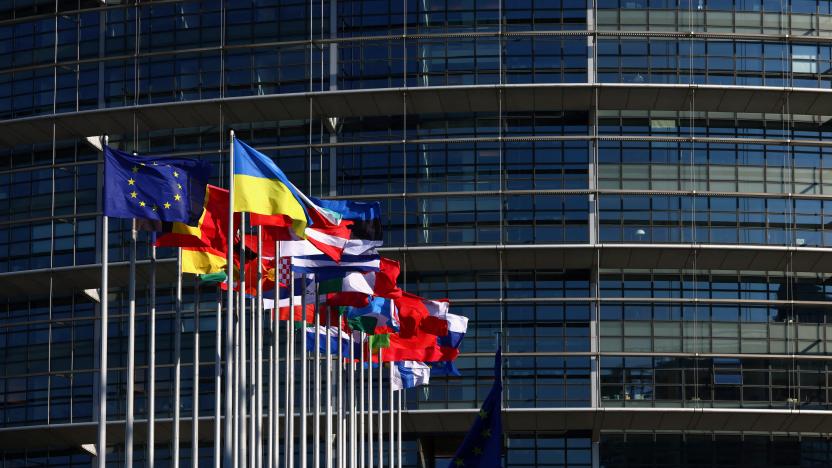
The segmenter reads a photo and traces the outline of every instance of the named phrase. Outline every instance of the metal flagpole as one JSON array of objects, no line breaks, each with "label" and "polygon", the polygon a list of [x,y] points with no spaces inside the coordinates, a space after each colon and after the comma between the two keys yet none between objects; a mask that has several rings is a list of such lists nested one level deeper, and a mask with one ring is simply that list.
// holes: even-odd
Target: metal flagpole
[{"label": "metal flagpole", "polygon": [[254,392],[255,386],[257,382],[256,371],[256,344],[255,329],[257,305],[257,297],[252,297],[250,301],[248,323],[249,333],[248,337],[249,357],[248,382],[246,388],[248,419],[247,437],[248,451],[248,466],[255,467],[256,459],[256,431],[257,427],[256,422],[256,398]]},{"label": "metal flagpole", "polygon": [[368,346],[368,359],[367,382],[367,437],[368,441],[367,450],[367,457],[368,461],[367,466],[373,467],[374,462],[374,440],[373,421],[374,417],[373,412],[373,375],[374,373],[372,359],[373,361],[372,348]]},{"label": "metal flagpole", "polygon": [[394,423],[394,392],[392,383],[393,377],[393,367],[394,363],[391,360],[389,367],[388,396],[388,403],[389,407],[388,416],[389,417],[388,424],[388,450],[389,464],[390,468],[395,468],[395,461],[394,432],[395,428]]},{"label": "metal flagpole", "polygon": [[355,468],[357,462],[356,445],[356,416],[355,412],[356,408],[355,395],[355,369],[354,340],[353,333],[350,331],[349,342],[349,361],[350,359],[349,368],[349,432],[350,466]]},{"label": "metal flagpole", "polygon": [[155,398],[156,374],[155,370],[156,356],[155,350],[156,346],[155,342],[156,338],[156,245],[155,247],[156,236],[155,232],[151,233],[150,281],[150,301],[148,343],[149,352],[148,373],[148,414],[147,419],[148,423],[147,432],[147,464],[148,468],[154,468],[155,459]]},{"label": "metal flagpole", "polygon": [[288,361],[287,366],[287,390],[288,400],[286,410],[286,424],[287,430],[286,445],[287,460],[286,467],[294,467],[294,401],[295,397],[294,388],[295,384],[294,379],[294,320],[295,313],[294,306],[294,274],[291,269],[291,265],[289,265],[288,279],[289,283],[289,315],[287,323],[287,357]]},{"label": "metal flagpole", "polygon": [[273,368],[274,387],[272,397],[273,435],[273,457],[271,461],[271,468],[278,468],[280,460],[279,450],[280,446],[279,439],[279,415],[280,417],[279,406],[280,395],[279,388],[279,372],[280,368],[279,359],[279,339],[280,335],[279,320],[279,297],[280,265],[280,242],[275,240],[275,298],[272,312],[273,334],[272,338],[273,356],[272,364]]},{"label": "metal flagpole", "polygon": [[338,427],[336,432],[337,442],[337,466],[340,468],[345,466],[344,459],[344,425],[343,388],[343,339],[342,335],[343,331],[343,321],[339,316],[338,325],[338,338],[337,375],[337,415]]},{"label": "metal flagpole", "polygon": [[377,435],[378,439],[378,464],[379,468],[383,468],[384,464],[383,441],[383,430],[384,426],[383,415],[383,371],[382,350],[379,348],[378,355],[379,368],[378,371],[378,431]]},{"label": "metal flagpole", "polygon": [[332,378],[331,339],[329,339],[329,335],[331,328],[331,312],[330,307],[327,307],[326,327],[327,333],[325,357],[326,361],[326,434],[325,442],[326,452],[326,460],[325,464],[326,468],[333,468],[333,453],[332,446],[333,430],[332,411],[333,407],[332,402]]},{"label": "metal flagpole", "polygon": [[257,273],[257,294],[256,317],[255,333],[256,345],[256,370],[255,383],[256,387],[255,398],[255,415],[256,420],[255,437],[256,444],[255,445],[256,454],[254,467],[259,468],[263,467],[263,429],[262,425],[263,413],[263,285],[262,250],[263,246],[262,241],[262,226],[257,226],[257,260],[258,264]]},{"label": "metal flagpole", "polygon": [[182,256],[181,247],[177,249],[177,273],[175,305],[174,356],[174,407],[172,443],[172,466],[179,467],[179,461],[180,453],[179,449],[180,427],[180,418],[181,368],[181,336],[182,302]]},{"label": "metal flagpole", "polygon": [[221,314],[222,298],[221,288],[217,287],[216,302],[216,319],[215,342],[215,351],[214,384],[215,393],[214,398],[214,468],[220,468],[222,464],[221,445],[222,424],[221,419],[222,393],[221,394],[222,342],[222,318]]},{"label": "metal flagpole", "polygon": [[129,468],[133,467],[134,421],[135,372],[135,318],[136,296],[136,248],[137,240],[136,219],[131,219],[131,233],[129,253],[128,312],[128,346],[126,411],[125,424],[125,466]]},{"label": "metal flagpole", "polygon": [[[239,301],[239,296],[235,294],[235,300],[237,304],[238,313],[235,317],[234,328],[234,351],[233,387],[233,404],[234,408],[233,417],[233,467],[239,466],[240,446],[239,429],[241,409],[240,408],[239,388],[240,378],[240,338],[239,315],[242,311]],[[228,287],[233,290],[233,284]]]},{"label": "metal flagpole", "polygon": [[314,381],[315,379],[314,392],[313,433],[313,468],[320,468],[320,423],[321,393],[320,332],[319,284],[316,277],[313,277],[314,285],[314,292],[315,337],[314,342],[315,356]]},{"label": "metal flagpole", "polygon": [[402,400],[404,396],[404,389],[400,389],[398,392],[398,400],[397,423],[397,468],[402,468]]},{"label": "metal flagpole", "polygon": [[232,377],[233,371],[233,362],[232,358],[233,352],[234,331],[233,306],[234,299],[233,288],[233,271],[234,267],[233,258],[234,224],[233,220],[234,194],[233,176],[234,166],[234,130],[230,130],[229,160],[228,167],[229,210],[227,240],[227,282],[228,286],[226,297],[227,301],[225,323],[225,357],[224,388],[224,425],[223,466],[227,468],[234,466],[233,435],[233,397],[232,393],[233,385]]},{"label": "metal flagpole", "polygon": [[199,277],[194,277],[194,320],[193,325],[194,329],[193,352],[193,408],[191,434],[191,444],[192,448],[191,453],[192,468],[198,468],[199,458],[199,398],[200,394],[199,390],[200,338],[200,303],[201,299]]},{"label": "metal flagpole", "polygon": [[[102,222],[101,282],[100,299],[100,342],[98,400],[98,426],[96,454],[99,468],[106,468],[106,460],[107,384],[108,325],[108,260],[109,256],[108,247],[108,216],[102,215]],[[104,135],[104,145],[108,145],[108,136]]]},{"label": "metal flagpole", "polygon": [[359,440],[359,466],[365,466],[365,391],[364,387],[365,383],[365,371],[364,367],[365,361],[364,347],[365,339],[364,331],[359,334],[361,343],[359,360],[359,405],[358,420],[359,426],[358,430]]},{"label": "metal flagpole", "polygon": [[308,396],[307,392],[308,384],[308,352],[305,343],[307,295],[306,274],[301,275],[301,343],[301,384],[299,441],[300,443],[300,464],[301,468],[306,468],[307,464],[307,430]]},{"label": "metal flagpole", "polygon": [[248,445],[247,432],[247,417],[248,413],[247,402],[248,385],[247,378],[247,311],[245,293],[246,288],[245,265],[246,261],[245,248],[245,213],[241,213],[240,222],[239,284],[239,301],[240,307],[239,311],[240,345],[240,360],[238,361],[239,367],[240,379],[238,393],[240,413],[239,414],[239,448],[240,452],[239,457],[239,466],[246,467],[248,463],[247,452]]}]

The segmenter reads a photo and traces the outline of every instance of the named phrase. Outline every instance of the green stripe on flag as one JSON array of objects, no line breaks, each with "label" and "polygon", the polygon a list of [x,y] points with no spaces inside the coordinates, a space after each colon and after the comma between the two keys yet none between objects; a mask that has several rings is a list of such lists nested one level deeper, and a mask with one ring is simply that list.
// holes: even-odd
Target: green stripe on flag
[{"label": "green stripe on flag", "polygon": [[376,352],[380,349],[390,347],[390,334],[380,334],[378,335],[370,335],[369,340],[370,348],[372,352]]},{"label": "green stripe on flag", "polygon": [[373,335],[375,331],[377,320],[375,317],[369,316],[358,316],[347,320],[349,325],[353,330],[358,330],[368,334]]},{"label": "green stripe on flag", "polygon": [[216,284],[221,283],[225,281],[227,277],[226,273],[223,271],[219,272],[207,274],[203,274],[199,275],[201,281],[205,283],[212,284]]}]

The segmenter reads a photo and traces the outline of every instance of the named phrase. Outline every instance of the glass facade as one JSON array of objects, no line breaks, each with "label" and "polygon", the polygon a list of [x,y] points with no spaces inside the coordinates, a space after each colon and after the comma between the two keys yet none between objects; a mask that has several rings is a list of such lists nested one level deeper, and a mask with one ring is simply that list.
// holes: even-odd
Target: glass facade
[{"label": "glass facade", "polygon": [[[421,424],[422,418],[469,418],[489,390],[497,335],[504,345],[505,466],[597,467],[828,466],[832,459],[827,412],[832,404],[832,133],[827,96],[832,84],[832,3],[828,0],[486,0],[325,0],[178,1],[0,0],[0,466],[89,466],[95,458],[78,444],[95,442],[96,396],[106,391],[111,430],[120,434],[127,396],[127,275],[111,277],[107,389],[98,388],[100,308],[85,290],[97,287],[101,247],[101,156],[84,137],[108,133],[111,145],[141,154],[198,157],[213,163],[212,184],[227,185],[228,130],[273,158],[301,190],[318,197],[382,201],[385,255],[402,261],[402,288],[427,298],[450,298],[454,312],[471,319],[458,364],[463,377],[432,379],[430,387],[405,393],[404,465],[444,467],[465,433]],[[181,416],[191,418],[196,397],[201,418],[214,417],[216,289],[185,281]],[[174,284],[163,275],[156,297],[156,418],[171,418],[174,410]],[[146,281],[138,286],[135,401],[138,426],[147,419],[149,294]],[[130,223],[111,219],[108,256],[118,270],[128,258]],[[163,438],[155,452],[161,464],[171,462],[171,441]],[[197,454],[201,465],[213,462],[209,435]],[[115,441],[107,462],[123,465],[124,447]],[[149,237],[139,235],[139,262],[149,259]],[[174,251],[159,249],[160,264],[172,267]],[[182,443],[181,463],[191,466],[191,442]],[[136,465],[145,464],[144,446],[136,445]]]}]

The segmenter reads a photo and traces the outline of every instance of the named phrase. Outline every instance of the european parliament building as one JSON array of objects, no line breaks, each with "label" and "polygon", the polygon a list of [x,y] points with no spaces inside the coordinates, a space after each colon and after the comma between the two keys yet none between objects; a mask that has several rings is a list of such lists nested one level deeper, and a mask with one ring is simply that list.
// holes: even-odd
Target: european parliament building
[{"label": "european parliament building", "polygon": [[[105,449],[109,466],[123,465],[126,374],[128,220],[109,221],[108,383],[99,387],[102,156],[86,137],[107,134],[112,146],[141,154],[197,157],[214,163],[212,183],[226,186],[229,131],[272,157],[302,190],[317,197],[382,201],[386,256],[402,262],[402,288],[428,298],[451,298],[453,312],[471,318],[458,363],[463,377],[433,378],[429,387],[407,390],[403,418],[404,466],[446,466],[491,385],[496,336],[502,339],[504,358],[504,467],[799,467],[832,466],[832,124],[832,2],[825,0],[231,0],[176,1],[2,0],[0,15],[0,466],[91,466]],[[175,263],[173,249],[159,249],[155,342],[156,465],[169,466],[173,444],[180,444],[182,466],[213,464],[216,289],[186,277],[181,327],[174,326]],[[136,465],[144,467],[149,369],[148,236],[139,234],[136,370]],[[96,447],[97,398],[106,391],[108,447]],[[180,398],[175,398],[175,342],[181,343]],[[180,438],[173,437],[171,420],[177,400],[182,418]],[[189,437],[194,421],[200,429],[196,452]]]}]

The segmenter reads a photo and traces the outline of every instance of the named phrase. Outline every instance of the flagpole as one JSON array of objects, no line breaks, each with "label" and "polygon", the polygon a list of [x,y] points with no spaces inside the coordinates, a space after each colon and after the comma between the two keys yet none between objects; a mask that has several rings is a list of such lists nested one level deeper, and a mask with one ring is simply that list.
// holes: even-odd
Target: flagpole
[{"label": "flagpole", "polygon": [[397,423],[397,468],[402,468],[402,400],[404,396],[404,389],[400,389],[398,392],[398,400]]},{"label": "flagpole", "polygon": [[255,435],[256,447],[255,468],[261,468],[263,465],[263,436],[262,432],[263,406],[263,308],[263,278],[262,255],[263,244],[262,237],[262,226],[257,226],[257,260],[258,264],[257,273],[257,298],[255,335],[256,343],[256,408],[255,412],[256,422],[256,430]]},{"label": "flagpole", "polygon": [[272,412],[273,437],[272,443],[274,444],[270,468],[278,468],[280,460],[279,451],[280,446],[279,437],[280,432],[279,427],[279,402],[280,398],[279,385],[280,381],[279,376],[280,365],[279,360],[279,339],[280,335],[279,318],[279,292],[280,270],[280,242],[275,240],[275,299],[272,311],[273,337],[272,335],[273,360],[272,363],[273,375]]},{"label": "flagpole", "polygon": [[295,398],[294,385],[294,380],[295,376],[294,371],[294,318],[295,314],[294,305],[294,273],[289,264],[289,319],[287,322],[287,353],[288,363],[287,388],[288,402],[286,412],[287,419],[286,423],[288,436],[286,437],[287,467],[294,467],[294,402]]},{"label": "flagpole", "polygon": [[246,395],[248,403],[246,407],[249,413],[248,416],[247,442],[248,446],[248,466],[255,467],[256,457],[256,413],[256,397],[254,392],[257,381],[256,370],[256,342],[255,329],[257,305],[257,297],[252,297],[250,301],[248,322],[249,333],[248,337],[249,357],[248,380],[246,387]]},{"label": "flagpole", "polygon": [[218,285],[216,297],[216,319],[215,342],[215,351],[214,384],[215,393],[214,398],[214,468],[220,468],[222,465],[221,442],[222,426],[221,417],[222,395],[221,391],[222,381],[221,377],[222,361],[222,319],[221,313],[222,299],[222,295],[221,290]]},{"label": "flagpole", "polygon": [[365,410],[365,391],[364,387],[365,381],[365,374],[364,365],[365,359],[364,350],[365,336],[364,332],[360,332],[360,341],[361,343],[359,360],[359,406],[358,419],[359,427],[358,431],[359,439],[359,466],[365,466]]},{"label": "flagpole", "polygon": [[343,383],[343,329],[343,320],[339,315],[338,332],[337,383],[337,416],[338,426],[336,434],[337,440],[337,467],[342,468],[345,466],[344,459],[344,430]]},{"label": "flagpole", "polygon": [[150,301],[148,342],[149,354],[148,368],[149,372],[148,379],[148,386],[147,447],[147,464],[148,468],[154,468],[155,459],[155,418],[156,356],[155,348],[156,332],[156,257],[157,255],[155,243],[156,239],[156,233],[152,232],[151,237],[150,276]]},{"label": "flagpole", "polygon": [[129,254],[128,307],[128,351],[127,374],[127,393],[125,427],[125,459],[124,463],[127,468],[133,468],[134,422],[135,372],[135,318],[136,296],[136,260],[137,238],[136,221],[134,217],[131,221],[131,232]]},{"label": "flagpole", "polygon": [[383,368],[382,351],[379,347],[378,356],[379,369],[378,376],[378,435],[377,433],[378,441],[378,464],[379,468],[384,468],[383,435],[383,430],[384,426],[383,415]]},{"label": "flagpole", "polygon": [[200,302],[201,298],[199,281],[198,277],[194,277],[194,318],[193,371],[193,382],[192,391],[193,395],[192,434],[192,442],[191,458],[193,468],[198,468],[199,456],[199,445],[198,441],[199,435],[199,398],[200,394],[199,389],[199,370],[200,358],[199,354],[200,348]]},{"label": "flagpole", "polygon": [[367,395],[367,435],[368,443],[367,450],[368,466],[372,467],[374,464],[374,440],[373,421],[374,417],[373,412],[373,375],[374,373],[372,359],[373,361],[372,348],[368,346]]},{"label": "flagpole", "polygon": [[333,454],[332,445],[333,441],[332,400],[332,379],[331,340],[329,336],[332,326],[331,321],[332,311],[328,305],[327,310],[326,325],[327,329],[326,352],[325,351],[326,359],[326,437],[325,441],[326,453],[326,460],[325,464],[326,468],[333,468]]},{"label": "flagpole", "polygon": [[[101,282],[100,295],[100,335],[99,364],[98,427],[96,452],[98,468],[106,468],[106,435],[107,413],[107,364],[108,342],[108,269],[109,249],[108,216],[102,215],[102,224]],[[108,145],[108,136],[104,135],[104,146]]]},{"label": "flagpole", "polygon": [[353,332],[349,333],[349,358],[350,362],[349,369],[349,427],[350,427],[349,434],[350,466],[355,468],[357,462],[356,451],[356,416],[355,412],[356,408],[355,395],[355,367],[354,344]]},{"label": "flagpole", "polygon": [[173,417],[172,452],[172,466],[179,467],[180,450],[179,449],[180,427],[180,418],[181,366],[181,337],[182,303],[182,251],[181,247],[177,249],[177,275],[175,305],[174,356],[174,413]]},{"label": "flagpole", "polygon": [[307,296],[307,276],[304,272],[301,276],[301,324],[303,329],[301,351],[301,373],[300,426],[299,436],[300,440],[300,468],[306,468],[307,464],[307,412],[308,396],[307,392],[308,382],[308,351],[305,345],[306,316]]},{"label": "flagpole", "polygon": [[247,312],[245,292],[246,284],[245,265],[246,261],[245,248],[245,213],[241,213],[240,220],[240,249],[239,256],[240,260],[239,286],[239,301],[240,307],[239,314],[240,342],[240,360],[238,361],[240,377],[238,394],[240,411],[239,416],[239,451],[239,467],[246,467],[248,463],[247,454],[248,450],[247,428],[248,420],[247,395],[248,391],[247,372]]},{"label": "flagpole", "polygon": [[321,391],[321,369],[320,360],[321,356],[320,349],[320,328],[319,285],[317,277],[313,277],[314,287],[315,292],[314,296],[315,336],[314,344],[315,354],[315,366],[314,377],[315,381],[314,390],[313,441],[312,445],[313,449],[313,468],[320,468],[320,423]]},{"label": "flagpole", "polygon": [[389,419],[388,422],[389,426],[388,437],[388,443],[389,447],[388,451],[389,461],[388,463],[391,468],[395,468],[395,459],[394,432],[395,428],[394,423],[394,392],[392,383],[393,379],[393,366],[394,364],[391,360],[389,367],[388,396],[388,404],[389,408],[388,415]]},{"label": "flagpole", "polygon": [[232,393],[233,385],[232,377],[233,371],[233,359],[232,361],[234,336],[233,305],[234,298],[233,289],[233,260],[234,254],[233,250],[234,232],[234,186],[233,182],[234,162],[234,129],[229,132],[230,143],[229,148],[228,175],[229,203],[229,210],[227,240],[227,282],[228,286],[227,293],[225,344],[225,373],[224,427],[223,466],[227,468],[234,466],[233,437],[233,397]]},{"label": "flagpole", "polygon": [[[239,467],[240,444],[239,429],[241,409],[240,408],[239,388],[240,378],[240,338],[239,313],[243,311],[239,303],[239,296],[235,294],[235,300],[237,303],[238,314],[235,318],[234,329],[234,349],[233,388],[233,404],[234,408],[233,415],[233,467]],[[228,288],[233,289],[233,284],[229,284]]]}]

